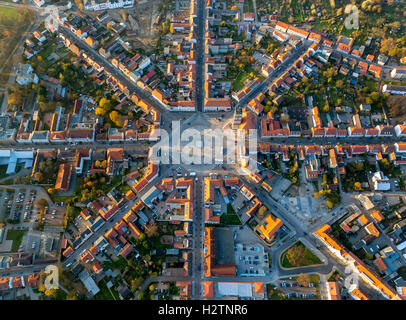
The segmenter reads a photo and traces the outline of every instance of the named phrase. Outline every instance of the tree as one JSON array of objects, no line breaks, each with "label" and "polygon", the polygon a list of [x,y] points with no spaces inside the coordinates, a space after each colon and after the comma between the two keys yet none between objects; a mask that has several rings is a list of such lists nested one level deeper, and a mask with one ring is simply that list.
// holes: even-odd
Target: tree
[{"label": "tree", "polygon": [[281,115],[280,119],[282,123],[285,123],[289,122],[289,114],[286,113],[286,114]]},{"label": "tree", "polygon": [[100,107],[98,107],[95,109],[95,113],[96,115],[100,115],[102,116],[106,114],[106,110]]},{"label": "tree", "polygon": [[393,38],[383,38],[381,42],[380,52],[384,54],[388,53],[392,48],[396,47],[396,44]]},{"label": "tree", "polygon": [[104,97],[102,97],[99,102],[99,106],[104,110],[105,110],[105,113],[109,111],[112,107],[112,101]]},{"label": "tree", "polygon": [[127,20],[127,14],[125,10],[123,9],[121,9],[120,12],[121,17],[125,23]]},{"label": "tree", "polygon": [[52,297],[56,295],[57,290],[55,289],[49,289],[44,292],[47,297]]},{"label": "tree", "polygon": [[302,246],[295,246],[287,251],[286,255],[286,259],[288,260],[290,264],[294,266],[298,266],[303,265],[305,261],[304,256],[305,252],[305,248]]},{"label": "tree", "polygon": [[358,191],[362,191],[362,187],[360,182],[355,182],[354,185],[354,190]]},{"label": "tree", "polygon": [[267,207],[266,206],[262,206],[258,211],[257,216],[259,216],[257,217],[261,219],[263,218],[266,211],[267,211]]},{"label": "tree", "polygon": [[330,109],[328,101],[326,99],[326,101],[322,109],[323,112],[325,113],[329,112]]},{"label": "tree", "polygon": [[55,188],[48,188],[47,192],[52,196],[55,195],[56,191]]},{"label": "tree", "polygon": [[38,182],[41,182],[43,179],[43,174],[39,171],[35,173],[34,176],[34,180]]},{"label": "tree", "polygon": [[296,280],[297,280],[298,284],[303,286],[306,287],[311,283],[311,278],[309,274],[302,274],[304,273],[300,274],[299,275]]},{"label": "tree", "polygon": [[157,235],[158,233],[158,228],[156,223],[152,220],[151,220],[149,224],[145,226],[145,233],[148,237],[152,237]]},{"label": "tree", "polygon": [[41,198],[40,199],[36,199],[34,202],[34,205],[37,209],[42,210],[47,206],[48,206],[48,202],[45,199]]},{"label": "tree", "polygon": [[121,115],[118,112],[114,110],[115,111],[110,112],[109,117],[113,123],[115,123],[116,126],[121,127],[122,127],[123,123],[122,125]]}]

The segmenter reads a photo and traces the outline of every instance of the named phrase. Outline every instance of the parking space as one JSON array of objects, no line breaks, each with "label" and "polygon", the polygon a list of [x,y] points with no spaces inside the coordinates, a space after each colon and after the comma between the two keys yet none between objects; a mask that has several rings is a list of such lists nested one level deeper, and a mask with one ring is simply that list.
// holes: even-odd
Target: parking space
[{"label": "parking space", "polygon": [[1,215],[0,216],[2,221],[11,223],[18,227],[29,227],[29,223],[33,216],[33,202],[35,198],[36,191],[23,188],[16,189],[12,188],[6,188],[1,190],[1,202],[0,200]]},{"label": "parking space", "polygon": [[298,282],[294,281],[278,281],[277,284],[282,292],[285,296],[286,298],[301,299],[317,299],[319,295],[318,296],[317,288],[318,284],[312,282],[307,286],[300,285]]},{"label": "parking space", "polygon": [[292,182],[280,176],[278,176],[278,179],[274,181],[275,182],[271,184],[272,189],[270,194],[274,199],[279,200],[282,196],[288,189],[291,186]]},{"label": "parking space", "polygon": [[8,219],[12,219],[11,216],[11,214],[13,207],[14,198],[15,190],[11,189],[3,189],[2,199],[3,203],[2,207],[2,214],[3,220],[1,221],[7,221]]},{"label": "parking space", "polygon": [[23,239],[22,248],[26,253],[30,253],[34,254],[38,258],[46,258],[50,256],[54,256],[58,253],[56,251],[59,246],[60,237],[59,233],[46,232],[46,233],[38,231],[30,230],[32,231],[27,232]]},{"label": "parking space", "polygon": [[26,228],[30,230],[34,229],[39,222],[40,216],[40,211],[34,204],[37,199],[45,199],[47,203],[42,221],[44,225],[55,226],[62,226],[64,222],[65,207],[63,202],[53,203],[51,202],[47,193],[43,190],[39,188],[32,188],[27,186],[27,188],[17,188],[9,187],[0,189],[0,211],[0,221],[11,223],[17,228]]}]

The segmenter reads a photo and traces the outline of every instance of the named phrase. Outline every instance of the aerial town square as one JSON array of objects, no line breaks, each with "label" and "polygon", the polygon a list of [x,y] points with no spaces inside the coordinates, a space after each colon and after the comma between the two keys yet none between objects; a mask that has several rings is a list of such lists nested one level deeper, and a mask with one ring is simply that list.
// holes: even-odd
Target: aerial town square
[{"label": "aerial town square", "polygon": [[0,300],[117,300],[164,300],[162,312],[173,313],[170,300],[280,300],[406,300],[406,0],[0,0]]}]

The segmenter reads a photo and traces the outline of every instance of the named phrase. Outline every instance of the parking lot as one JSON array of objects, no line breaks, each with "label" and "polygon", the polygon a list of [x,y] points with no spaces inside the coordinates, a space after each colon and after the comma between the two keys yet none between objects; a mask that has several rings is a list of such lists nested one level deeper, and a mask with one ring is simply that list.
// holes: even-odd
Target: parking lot
[{"label": "parking lot", "polygon": [[306,287],[302,285],[299,285],[299,283],[295,281],[286,281],[282,280],[284,281],[278,281],[277,284],[282,292],[285,296],[286,298],[301,299],[317,299],[319,295],[318,296],[317,288],[318,284],[312,282]]},{"label": "parking lot", "polygon": [[[53,228],[63,227],[65,210],[64,203],[53,203],[46,192],[41,187],[34,187],[4,186],[0,188],[0,222],[6,223],[6,230],[14,229],[15,230],[27,230],[22,239],[21,244],[14,251],[34,253],[38,256],[48,255],[55,249],[59,235],[55,236],[59,230],[53,230]],[[42,219],[44,230],[45,232],[38,231],[40,215],[40,211],[34,204],[38,199],[42,199],[46,200],[45,212]],[[11,241],[7,242],[5,236],[0,247],[3,252],[9,252],[11,249]]]},{"label": "parking lot", "polygon": [[32,219],[34,214],[33,209],[33,203],[36,197],[36,192],[37,191],[23,188],[2,188],[0,192],[1,201],[0,204],[1,212],[0,217],[2,222],[11,223],[20,227],[29,227],[29,223]]}]

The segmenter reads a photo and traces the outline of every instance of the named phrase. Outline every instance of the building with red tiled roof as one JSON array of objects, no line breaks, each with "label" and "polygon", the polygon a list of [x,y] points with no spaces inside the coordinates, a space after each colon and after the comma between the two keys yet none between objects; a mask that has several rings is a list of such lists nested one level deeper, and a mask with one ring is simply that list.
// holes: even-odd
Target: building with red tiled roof
[{"label": "building with red tiled roof", "polygon": [[84,264],[85,262],[85,264],[90,262],[94,260],[94,257],[92,255],[89,251],[90,250],[86,250],[80,257],[80,259]]},{"label": "building with red tiled roof", "polygon": [[205,277],[215,276],[224,277],[236,277],[236,266],[229,264],[224,264],[220,265],[216,264],[216,249],[215,232],[215,228],[204,227],[204,273]]},{"label": "building with red tiled roof", "polygon": [[131,236],[135,238],[136,239],[140,238],[139,237],[142,233],[138,227],[134,224],[131,222],[127,225],[129,225],[129,230],[131,234]]},{"label": "building with red tiled roof", "polygon": [[72,165],[63,163],[59,167],[59,168],[55,184],[55,188],[57,191],[61,190],[65,191],[69,190],[72,173]]},{"label": "building with red tiled roof", "polygon": [[6,290],[10,289],[10,277],[6,277],[4,278],[0,278],[0,291],[2,290]]},{"label": "building with red tiled roof", "polygon": [[395,300],[401,300],[402,298],[385,282],[381,279],[372,271],[369,268],[365,263],[354,254],[343,246],[330,235],[331,228],[329,225],[325,224],[313,233],[321,242],[325,244],[330,251],[338,258],[343,261],[348,265],[351,265],[353,270],[356,271],[359,276],[373,287],[382,295],[388,299]]},{"label": "building with red tiled roof", "polygon": [[263,239],[268,243],[272,242],[276,234],[276,233],[283,225],[282,221],[278,218],[275,218],[270,214],[263,219],[263,220],[255,229],[261,237]]},{"label": "building with red tiled roof", "polygon": [[204,208],[204,222],[208,224],[219,224],[220,222],[220,216],[216,216],[213,214],[213,210],[210,208]]},{"label": "building with red tiled roof", "polygon": [[24,279],[23,276],[17,276],[19,277],[14,277],[13,276],[11,285],[13,289],[17,288],[21,288],[25,287]]},{"label": "building with red tiled roof", "polygon": [[85,208],[82,210],[81,210],[80,214],[85,221],[89,220],[91,216],[89,211]]},{"label": "building with red tiled roof", "polygon": [[93,270],[95,274],[99,274],[102,270],[103,272],[103,268],[101,264],[97,261],[93,264],[92,269]]},{"label": "building with red tiled roof", "polygon": [[38,288],[40,284],[40,273],[32,273],[34,274],[30,274],[27,278],[27,286],[33,288]]},{"label": "building with red tiled roof", "polygon": [[192,285],[191,281],[178,281],[174,284],[179,288],[179,295],[182,296],[187,297],[191,296],[192,292]]},{"label": "building with red tiled roof", "polygon": [[99,252],[99,250],[96,244],[92,245],[89,249],[89,253],[90,252],[92,256],[96,256]]},{"label": "building with red tiled roof", "polygon": [[341,296],[338,282],[327,282],[328,301],[329,300],[341,300]]},{"label": "building with red tiled roof", "polygon": [[133,251],[133,247],[132,244],[128,243],[121,249],[121,250],[119,254],[124,258],[127,258],[129,254]]},{"label": "building with red tiled roof", "polygon": [[122,162],[124,160],[123,157],[124,152],[123,148],[109,148],[107,151],[107,166],[106,173],[109,175],[113,175],[116,163]]},{"label": "building with red tiled roof", "polygon": [[62,252],[64,253],[62,253],[65,258],[67,258],[75,251],[70,247],[67,248],[67,249]]},{"label": "building with red tiled roof", "polygon": [[203,284],[203,294],[204,298],[208,298],[210,299],[214,297],[214,294],[213,281],[204,281]]},{"label": "building with red tiled roof", "polygon": [[352,127],[348,127],[348,136],[353,137],[361,137],[365,135],[365,129],[363,128],[351,126]]}]

